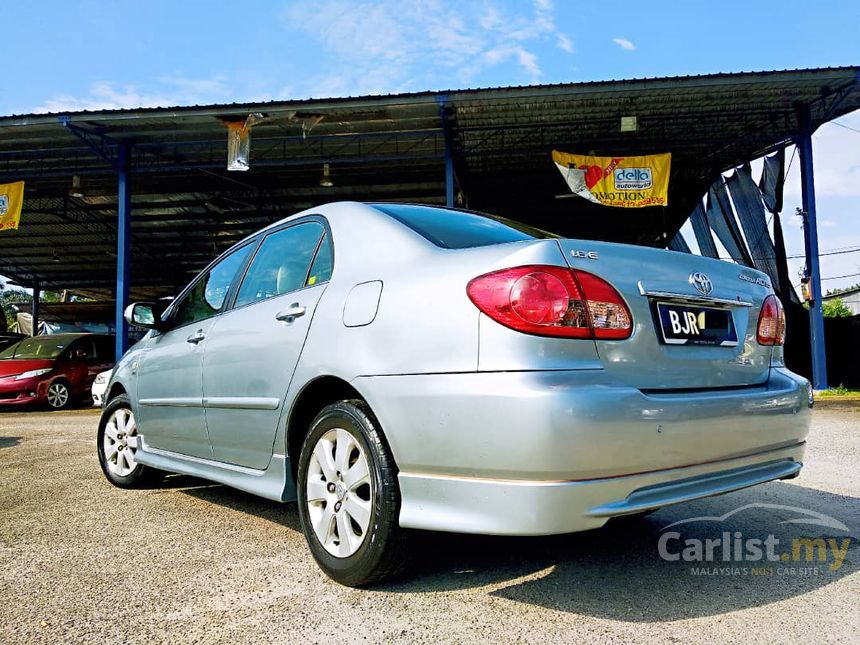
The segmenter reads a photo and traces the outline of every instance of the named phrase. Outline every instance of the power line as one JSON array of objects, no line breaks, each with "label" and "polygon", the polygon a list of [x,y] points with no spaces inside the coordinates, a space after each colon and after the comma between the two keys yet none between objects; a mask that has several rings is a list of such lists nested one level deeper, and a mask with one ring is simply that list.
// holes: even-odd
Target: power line
[{"label": "power line", "polygon": [[822,281],[828,280],[832,280],[846,278],[860,276],[860,272],[856,272],[858,273],[846,274],[846,275],[827,277],[821,278]]},{"label": "power line", "polygon": [[[820,278],[820,281],[834,280],[853,277],[860,276],[860,272],[856,273],[848,274],[839,276],[824,277]],[[793,285],[794,289],[800,287],[802,283],[798,283]]]},{"label": "power line", "polygon": [[[860,247],[844,248],[819,252],[819,257],[846,254],[860,252]],[[800,259],[805,258],[805,254],[793,254],[786,256],[786,259]],[[752,257],[751,260],[774,260],[779,259],[775,256],[770,256],[766,257]],[[733,257],[719,256],[719,259],[724,260],[733,260]]]},{"label": "power line", "polygon": [[[860,252],[860,247],[842,250],[834,250],[826,252],[820,252],[819,257],[835,255],[848,254],[858,252]],[[805,258],[805,254],[798,254],[794,255],[785,256],[789,259]]]},{"label": "power line", "polygon": [[842,128],[843,128],[854,132],[860,134],[860,130],[856,129],[852,127],[839,122],[839,121],[834,120],[830,122]]}]

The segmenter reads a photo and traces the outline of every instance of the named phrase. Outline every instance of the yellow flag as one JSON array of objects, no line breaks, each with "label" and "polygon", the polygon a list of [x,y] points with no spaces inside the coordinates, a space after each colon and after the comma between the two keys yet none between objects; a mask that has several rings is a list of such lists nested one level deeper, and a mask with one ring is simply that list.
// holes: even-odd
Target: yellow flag
[{"label": "yellow flag", "polygon": [[574,194],[596,203],[611,206],[631,208],[668,205],[668,188],[672,153],[638,156],[602,157],[570,154],[553,150],[553,160]]},{"label": "yellow flag", "polygon": [[22,209],[24,189],[24,181],[5,184],[0,184],[0,231],[11,229],[18,229]]}]

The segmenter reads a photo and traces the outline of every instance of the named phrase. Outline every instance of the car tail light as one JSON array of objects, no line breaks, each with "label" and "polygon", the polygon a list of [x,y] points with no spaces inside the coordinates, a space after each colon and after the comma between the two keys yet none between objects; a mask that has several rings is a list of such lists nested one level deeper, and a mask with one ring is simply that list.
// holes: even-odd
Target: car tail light
[{"label": "car tail light", "polygon": [[784,311],[781,303],[777,296],[773,295],[767,296],[762,305],[759,317],[757,329],[757,339],[759,344],[764,345],[783,345],[785,341],[786,329],[786,320]]},{"label": "car tail light", "polygon": [[529,334],[574,338],[625,339],[632,333],[632,320],[629,310],[620,295],[608,282],[590,273],[553,266],[533,265],[500,270],[477,277],[468,284],[467,293],[472,302],[484,313],[504,326]]}]

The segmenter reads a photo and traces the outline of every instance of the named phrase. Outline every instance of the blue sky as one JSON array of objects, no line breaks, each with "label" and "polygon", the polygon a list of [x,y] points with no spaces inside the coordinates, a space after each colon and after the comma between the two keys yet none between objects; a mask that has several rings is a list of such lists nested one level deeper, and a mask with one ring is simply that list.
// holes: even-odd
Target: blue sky
[{"label": "blue sky", "polygon": [[[0,7],[0,24],[5,25],[0,51],[5,64],[0,80],[0,114],[333,96],[468,87],[860,64],[860,2],[840,0],[814,4],[799,2],[632,2],[588,3],[554,0],[513,1],[387,0],[376,2],[333,0],[206,2],[197,0],[29,1],[5,0]],[[815,139],[822,249],[860,246],[860,134],[860,117],[856,113],[821,129]],[[860,253],[828,256],[822,260],[824,277],[860,272]],[[802,240],[794,217],[785,217],[788,251],[802,251]],[[796,181],[790,177],[786,213],[792,212],[800,197]],[[824,283],[829,288],[860,281],[859,277]]]}]

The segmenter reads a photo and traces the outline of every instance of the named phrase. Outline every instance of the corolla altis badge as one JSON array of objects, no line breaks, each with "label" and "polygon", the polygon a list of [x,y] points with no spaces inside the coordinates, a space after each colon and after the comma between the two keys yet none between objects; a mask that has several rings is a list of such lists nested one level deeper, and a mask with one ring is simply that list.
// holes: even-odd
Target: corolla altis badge
[{"label": "corolla altis badge", "polygon": [[690,273],[689,281],[701,294],[708,295],[712,290],[712,284],[710,278],[703,273],[699,272]]},{"label": "corolla altis badge", "polygon": [[765,287],[766,288],[770,288],[770,284],[765,278],[751,276],[741,273],[739,275],[739,279],[750,283]]},{"label": "corolla altis badge", "polygon": [[572,257],[576,258],[591,259],[598,259],[598,253],[595,251],[588,251],[572,250],[571,253]]}]

